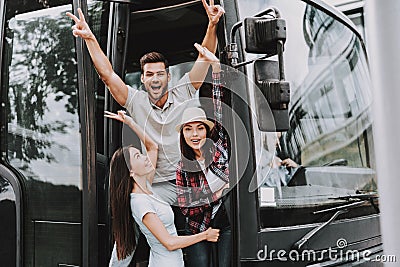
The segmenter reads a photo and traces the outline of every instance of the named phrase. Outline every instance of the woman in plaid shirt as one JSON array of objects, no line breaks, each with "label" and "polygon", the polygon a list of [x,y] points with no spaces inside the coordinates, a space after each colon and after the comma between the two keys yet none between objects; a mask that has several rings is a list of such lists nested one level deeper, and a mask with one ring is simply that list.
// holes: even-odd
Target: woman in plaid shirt
[{"label": "woman in plaid shirt", "polygon": [[220,237],[215,250],[211,243],[206,241],[197,243],[185,249],[187,267],[197,267],[211,266],[211,259],[217,259],[219,267],[230,266],[231,244],[231,232],[229,220],[222,199],[223,191],[229,187],[228,145],[227,137],[222,126],[222,107],[221,103],[222,89],[220,78],[221,66],[216,56],[203,47],[208,58],[214,58],[212,64],[212,89],[213,98],[215,123],[207,119],[204,111],[196,106],[184,110],[181,123],[175,128],[180,134],[180,146],[182,157],[177,168],[176,181],[179,207],[186,218],[186,234],[196,234],[206,231],[210,226],[220,228]]}]

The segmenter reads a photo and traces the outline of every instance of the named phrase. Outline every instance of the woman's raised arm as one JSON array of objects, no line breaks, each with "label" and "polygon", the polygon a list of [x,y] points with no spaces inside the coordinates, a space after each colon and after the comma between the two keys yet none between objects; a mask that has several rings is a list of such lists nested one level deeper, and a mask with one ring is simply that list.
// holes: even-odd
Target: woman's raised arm
[{"label": "woman's raised arm", "polygon": [[[147,155],[150,161],[154,168],[154,170],[156,165],[158,154],[158,145],[151,137],[147,135],[143,129],[129,116],[128,115],[127,116],[125,111],[119,110],[117,114],[107,111],[106,110],[104,116],[108,118],[114,119],[122,122],[129,126],[137,135],[141,141],[145,146],[147,153]],[[154,176],[155,175],[151,175],[151,178],[149,178],[149,182],[152,184]]]}]

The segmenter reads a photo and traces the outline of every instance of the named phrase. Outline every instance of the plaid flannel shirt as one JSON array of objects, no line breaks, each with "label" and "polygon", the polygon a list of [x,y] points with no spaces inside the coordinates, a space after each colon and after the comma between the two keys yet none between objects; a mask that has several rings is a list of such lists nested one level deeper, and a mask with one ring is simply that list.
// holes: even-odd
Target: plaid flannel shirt
[{"label": "plaid flannel shirt", "polygon": [[[179,206],[183,214],[187,217],[189,229],[193,234],[199,233],[207,230],[210,225],[213,206],[221,201],[216,194],[211,191],[205,176],[202,171],[195,173],[184,170],[182,159],[178,165],[176,173],[177,197]],[[215,124],[212,130],[212,134],[216,139],[213,148],[213,159],[208,167],[208,171],[212,171],[215,175],[224,181],[229,183],[229,176],[228,141],[222,126],[222,106],[221,102],[222,96],[222,87],[220,79],[220,73],[213,73],[212,78],[213,90],[212,90],[214,109]]]}]

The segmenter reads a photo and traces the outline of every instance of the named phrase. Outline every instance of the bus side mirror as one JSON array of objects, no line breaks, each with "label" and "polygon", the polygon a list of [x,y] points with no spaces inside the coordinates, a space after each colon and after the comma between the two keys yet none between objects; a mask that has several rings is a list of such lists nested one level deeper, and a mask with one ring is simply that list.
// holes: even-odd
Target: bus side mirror
[{"label": "bus side mirror", "polygon": [[[290,85],[288,81],[279,80],[279,64],[277,61],[267,60],[257,60],[254,64],[254,80],[257,87],[255,88],[256,96],[256,109],[258,125],[261,131],[276,132],[274,131],[280,132],[289,130],[289,118],[288,105],[290,101]],[[270,109],[272,113],[272,119],[270,116]]]},{"label": "bus side mirror", "polygon": [[[245,18],[244,22],[240,21],[233,25],[230,34],[230,42],[225,48],[226,60],[231,67],[238,68],[254,62],[254,81],[257,88],[254,89],[255,94],[257,121],[261,131],[280,132],[289,130],[289,115],[288,106],[290,99],[290,84],[285,79],[283,54],[284,50],[284,44],[286,40],[286,21],[280,17],[280,12],[277,8],[271,7],[252,17]],[[243,62],[238,62],[239,57],[237,44],[235,42],[235,35],[238,29],[244,25],[245,30],[246,53],[267,54],[257,59]],[[278,61],[264,60],[266,58],[277,55]]]},{"label": "bus side mirror", "polygon": [[263,53],[272,56],[278,54],[277,44],[280,40],[284,44],[286,40],[286,23],[284,19],[278,18],[254,17],[249,17],[244,20],[245,39],[246,45],[245,51],[249,53]]}]

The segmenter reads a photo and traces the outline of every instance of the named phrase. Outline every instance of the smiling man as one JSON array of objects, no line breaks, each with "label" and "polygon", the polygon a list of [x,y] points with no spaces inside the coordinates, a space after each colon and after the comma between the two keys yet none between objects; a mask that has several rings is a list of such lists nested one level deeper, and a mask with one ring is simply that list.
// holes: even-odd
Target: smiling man
[{"label": "smiling man", "polygon": [[143,56],[140,61],[141,69],[141,81],[144,85],[148,94],[148,97],[152,104],[156,105],[157,107],[162,108],[166,102],[168,98],[168,84],[171,78],[171,76],[168,70],[168,64],[166,60],[162,54],[156,52],[152,52]]}]

